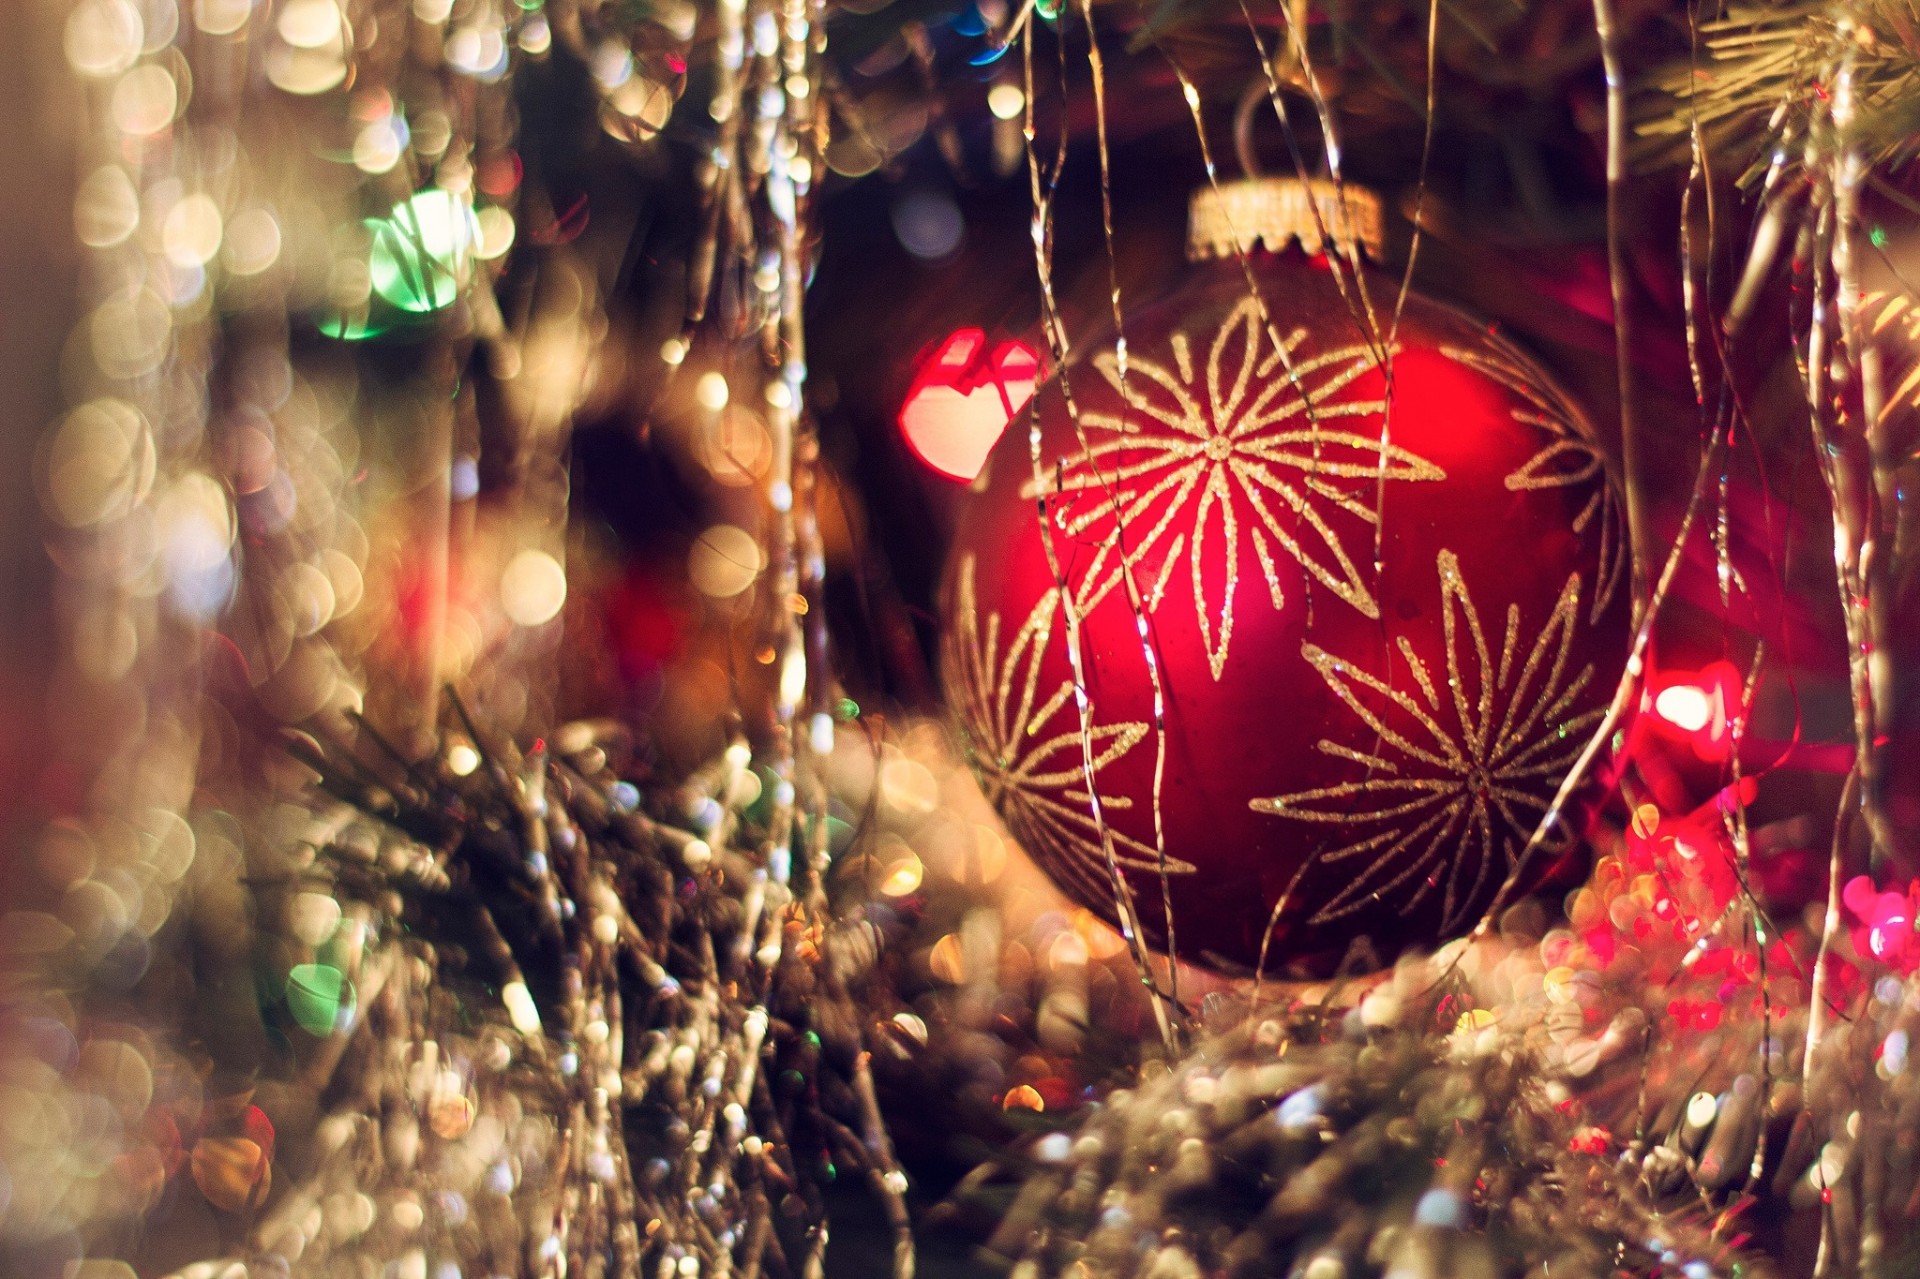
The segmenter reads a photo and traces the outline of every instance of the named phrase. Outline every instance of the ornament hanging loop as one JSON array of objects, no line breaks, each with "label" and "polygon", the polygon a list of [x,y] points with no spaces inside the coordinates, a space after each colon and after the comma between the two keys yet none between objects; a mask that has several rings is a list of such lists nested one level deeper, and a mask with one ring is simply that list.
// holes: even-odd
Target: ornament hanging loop
[{"label": "ornament hanging loop", "polygon": [[[1272,88],[1267,78],[1263,75],[1250,80],[1237,102],[1233,119],[1233,141],[1235,156],[1244,177],[1250,181],[1267,177],[1260,159],[1254,132],[1260,108],[1273,102]],[[1303,180],[1310,173],[1324,168],[1325,136],[1316,132],[1316,163],[1310,165],[1306,154],[1301,148],[1289,114],[1283,119],[1290,145],[1296,159],[1296,172]],[[1286,69],[1284,65],[1275,72],[1281,78],[1276,81],[1283,95],[1290,89],[1299,90],[1285,79]],[[1318,120],[1311,103],[1303,103],[1308,117]]]}]

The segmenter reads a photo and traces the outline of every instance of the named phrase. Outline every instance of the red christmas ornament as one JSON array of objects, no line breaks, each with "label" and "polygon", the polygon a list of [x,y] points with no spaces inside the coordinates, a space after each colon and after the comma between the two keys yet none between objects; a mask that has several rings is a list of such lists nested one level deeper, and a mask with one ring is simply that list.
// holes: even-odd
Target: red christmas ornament
[{"label": "red christmas ornament", "polygon": [[[1175,295],[1127,316],[1125,364],[1113,344],[1087,353],[1037,393],[1038,464],[1023,414],[994,450],[976,486],[949,563],[942,663],[948,697],[984,789],[1026,847],[1067,894],[1122,923],[1110,862],[1117,865],[1146,936],[1185,957],[1233,969],[1269,971],[1314,975],[1462,934],[1486,911],[1612,697],[1628,652],[1628,559],[1617,498],[1582,414],[1539,368],[1484,327],[1435,302],[1409,296],[1386,356],[1359,322],[1356,285],[1297,251],[1256,254],[1257,301],[1235,260],[1206,266]],[[1267,182],[1232,188],[1234,223],[1279,247],[1338,213],[1330,191],[1313,219],[1301,185]],[[1563,869],[1597,788],[1590,786],[1525,870],[1522,891]],[[1385,332],[1399,281],[1368,273],[1365,286]],[[1197,206],[1194,239],[1203,245],[1217,229]]]}]

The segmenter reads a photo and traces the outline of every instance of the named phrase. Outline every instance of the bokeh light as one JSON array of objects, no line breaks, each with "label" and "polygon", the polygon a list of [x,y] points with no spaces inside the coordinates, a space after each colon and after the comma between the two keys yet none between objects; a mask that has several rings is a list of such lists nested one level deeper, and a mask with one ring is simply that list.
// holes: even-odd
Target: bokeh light
[{"label": "bokeh light", "polygon": [[896,236],[903,247],[916,258],[931,261],[945,258],[958,249],[965,233],[965,219],[952,196],[943,191],[921,189],[908,192],[894,204],[891,215]]},{"label": "bokeh light", "polygon": [[238,213],[227,225],[224,237],[224,259],[227,270],[236,276],[252,276],[267,270],[278,260],[282,245],[281,228],[271,212],[263,208],[251,208]]},{"label": "bokeh light", "polygon": [[64,34],[64,49],[69,65],[82,75],[99,78],[117,75],[131,68],[140,55],[144,37],[144,26],[139,11],[126,0],[83,0],[69,15]]},{"label": "bokeh light", "polygon": [[369,265],[371,287],[383,300],[404,311],[421,313],[439,310],[452,304],[467,279],[468,261],[479,235],[478,223],[466,203],[449,191],[432,187],[396,205],[388,217],[369,222],[373,237]]},{"label": "bokeh light", "polygon": [[75,199],[75,220],[76,234],[82,243],[93,248],[109,248],[124,242],[137,228],[140,218],[139,195],[125,169],[118,165],[108,165],[95,170],[80,186]]},{"label": "bokeh light", "polygon": [[566,600],[567,590],[565,570],[553,556],[543,551],[530,548],[518,552],[508,563],[501,576],[500,597],[503,610],[516,625],[530,627],[542,625],[558,615]]},{"label": "bokeh light", "polygon": [[728,405],[730,396],[729,387],[725,375],[717,371],[710,370],[701,374],[695,385],[695,398],[701,407],[711,412],[719,412]]},{"label": "bokeh light", "polygon": [[720,524],[706,529],[696,541],[689,556],[689,577],[698,591],[714,599],[729,599],[739,595],[753,585],[765,566],[763,550],[759,541],[750,533],[736,525]]},{"label": "bokeh light", "polygon": [[204,267],[218,252],[222,241],[223,221],[218,205],[208,195],[197,193],[177,201],[167,214],[161,230],[162,244],[167,257],[176,265],[189,270]]},{"label": "bokeh light", "polygon": [[1038,354],[1021,342],[1004,342],[990,347],[985,333],[976,327],[956,330],[923,359],[899,413],[899,426],[911,450],[934,471],[951,479],[970,481],[980,473],[993,447],[1013,417],[1033,395],[1041,374]]},{"label": "bokeh light", "polygon": [[989,90],[987,99],[989,110],[998,120],[1009,121],[1019,118],[1025,110],[1026,100],[1024,92],[1018,85],[1003,81],[992,86]]},{"label": "bokeh light", "polygon": [[1678,682],[1662,690],[1655,698],[1654,707],[1657,714],[1683,731],[1696,732],[1706,727],[1712,721],[1713,707],[1707,692],[1696,685]]}]

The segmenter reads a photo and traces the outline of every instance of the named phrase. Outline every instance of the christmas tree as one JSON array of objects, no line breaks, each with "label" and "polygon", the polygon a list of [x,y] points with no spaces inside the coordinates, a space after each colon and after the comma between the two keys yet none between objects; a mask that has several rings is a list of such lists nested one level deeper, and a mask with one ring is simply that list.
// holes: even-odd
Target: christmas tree
[{"label": "christmas tree", "polygon": [[1913,625],[1920,14],[1897,0],[1799,5],[965,0],[84,0],[12,13],[6,59],[8,524],[4,543],[7,847],[0,873],[0,1272],[28,1279],[605,1276],[1901,1276],[1920,1266],[1919,1093],[1907,1068],[1920,997],[1920,810]]}]

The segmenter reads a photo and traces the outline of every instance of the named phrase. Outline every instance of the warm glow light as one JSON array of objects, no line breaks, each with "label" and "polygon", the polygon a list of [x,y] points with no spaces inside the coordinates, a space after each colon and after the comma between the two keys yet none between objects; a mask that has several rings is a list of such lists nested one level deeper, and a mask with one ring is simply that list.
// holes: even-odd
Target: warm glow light
[{"label": "warm glow light", "polygon": [[250,17],[252,6],[245,0],[197,0],[193,6],[195,25],[204,33],[215,36],[229,35],[241,29]]},{"label": "warm glow light", "polygon": [[635,140],[657,133],[666,126],[676,101],[672,87],[646,77],[631,75],[607,94],[607,101],[618,115],[620,127],[616,133],[616,120],[602,117],[609,132]]},{"label": "warm glow light", "polygon": [[222,240],[223,221],[217,204],[208,195],[195,193],[179,200],[166,215],[162,228],[162,245],[167,257],[176,265],[188,270],[203,266],[217,253]]},{"label": "warm glow light", "polygon": [[743,592],[754,582],[764,567],[764,559],[758,542],[751,534],[736,526],[721,524],[707,529],[695,543],[689,557],[689,573],[694,585],[701,593],[713,598],[730,598]]},{"label": "warm glow light", "polygon": [[713,412],[718,412],[727,406],[730,396],[728,384],[724,375],[716,371],[709,371],[700,375],[695,385],[695,398],[702,407]]},{"label": "warm glow light", "polygon": [[448,38],[445,48],[447,61],[456,68],[480,80],[490,82],[499,78],[507,68],[508,53],[504,31],[495,24],[462,26]]},{"label": "warm glow light", "polygon": [[362,128],[356,137],[352,149],[353,163],[363,172],[376,175],[389,172],[400,160],[408,140],[404,131],[404,125],[392,116],[384,116]]},{"label": "warm glow light", "polygon": [[472,774],[480,764],[481,759],[476,749],[467,743],[461,742],[450,747],[447,753],[447,766],[454,775],[464,777]]},{"label": "warm glow light", "polygon": [[503,256],[511,247],[515,239],[516,225],[510,212],[501,206],[486,206],[477,213],[478,233],[478,243],[475,251],[477,256],[485,260],[492,260]]},{"label": "warm glow light", "polygon": [[1025,94],[1019,86],[1008,82],[1003,82],[993,86],[988,93],[987,102],[991,113],[997,118],[1003,120],[1014,120],[1022,114],[1026,105]]},{"label": "warm glow light", "polygon": [[1702,1091],[1693,1095],[1686,1108],[1686,1121],[1688,1125],[1697,1128],[1704,1128],[1713,1121],[1718,1112],[1718,1100],[1714,1094]]},{"label": "warm glow light", "polygon": [[280,42],[270,47],[264,64],[269,81],[284,92],[301,96],[312,96],[330,91],[345,80],[349,70],[343,41],[337,39],[320,48],[308,49]]},{"label": "warm glow light", "polygon": [[1112,927],[1085,909],[1076,909],[1071,917],[1074,930],[1087,947],[1092,959],[1105,960],[1121,955],[1126,949],[1126,942]]},{"label": "warm glow light", "polygon": [[950,335],[921,365],[899,415],[899,425],[912,451],[933,470],[950,478],[969,482],[977,476],[1007,424],[1032,396],[1039,379],[1039,359],[1031,348],[1013,341],[991,347],[981,329],[961,329]]},{"label": "warm glow light", "polygon": [[89,247],[106,248],[121,243],[137,228],[140,216],[139,196],[125,170],[116,165],[108,165],[97,170],[84,181],[76,194],[74,218],[78,238]]},{"label": "warm glow light", "polygon": [[178,86],[172,75],[163,66],[149,64],[129,70],[116,85],[110,100],[110,113],[115,124],[124,132],[135,137],[143,137],[157,132],[171,123],[179,106]]},{"label": "warm glow light", "polygon": [[807,667],[804,648],[796,643],[789,648],[781,665],[779,684],[780,702],[790,707],[798,704],[805,692],[807,681]]},{"label": "warm glow light", "polygon": [[888,867],[879,885],[881,893],[891,897],[904,897],[917,891],[922,883],[924,871],[920,859],[910,850],[902,850],[902,856]]},{"label": "warm glow light", "polygon": [[228,270],[239,275],[253,275],[265,270],[276,261],[280,253],[282,240],[279,226],[271,213],[264,209],[256,208],[238,213],[226,227],[224,237],[224,256]]},{"label": "warm glow light", "polygon": [[896,757],[883,764],[879,776],[880,799],[889,808],[904,815],[921,816],[932,812],[939,805],[940,791],[938,780],[926,766],[905,757]]},{"label": "warm glow light", "polygon": [[501,603],[509,618],[519,625],[529,627],[544,624],[558,614],[566,599],[567,588],[564,568],[550,555],[537,549],[526,549],[515,555],[503,572],[500,587]]},{"label": "warm glow light", "polygon": [[294,897],[288,907],[288,922],[290,931],[304,943],[310,946],[320,946],[333,936],[341,920],[342,912],[338,901],[330,895],[320,892],[303,892]]},{"label": "warm glow light", "polygon": [[225,605],[234,584],[234,567],[230,554],[236,531],[234,514],[225,489],[207,473],[194,470],[177,481],[156,502],[155,515],[161,555],[167,570],[168,598],[180,612],[198,622],[210,621]]},{"label": "warm glow light", "polygon": [[105,397],[74,409],[56,430],[47,449],[44,491],[47,512],[64,525],[79,528],[120,516],[145,495],[154,478],[154,449],[146,421],[130,403]]},{"label": "warm glow light", "polygon": [[537,1006],[526,984],[518,979],[505,984],[501,992],[501,999],[515,1028],[524,1035],[531,1035],[540,1031],[541,1023]]},{"label": "warm glow light", "polygon": [[959,985],[966,979],[966,967],[962,943],[958,933],[949,933],[939,939],[928,953],[928,966],[935,978],[950,985]]},{"label": "warm glow light", "polygon": [[65,28],[65,49],[70,66],[82,75],[101,77],[116,75],[132,67],[140,53],[145,33],[140,12],[125,0],[86,0],[72,10]]},{"label": "warm glow light", "polygon": [[1702,761],[1724,761],[1733,746],[1747,697],[1745,677],[1733,663],[1721,658],[1694,672],[1671,672],[1655,682],[1649,723],[1668,739],[1681,741]]},{"label": "warm glow light", "polygon": [[276,25],[279,35],[291,46],[303,49],[322,48],[339,38],[343,17],[333,0],[290,0],[282,8]]},{"label": "warm glow light", "polygon": [[1047,966],[1056,970],[1068,967],[1085,967],[1091,958],[1091,949],[1085,940],[1075,931],[1065,930],[1055,936],[1045,950]]},{"label": "warm glow light", "polygon": [[1687,732],[1696,732],[1706,727],[1712,720],[1712,705],[1707,693],[1697,686],[1682,683],[1671,685],[1656,695],[1654,709],[1664,720]]},{"label": "warm glow light", "polygon": [[715,415],[698,429],[694,438],[697,455],[718,482],[732,486],[744,486],[755,482],[765,474],[773,454],[773,439],[757,416],[738,406],[733,406]]},{"label": "warm glow light", "polygon": [[1029,1085],[1022,1084],[1008,1091],[1003,1100],[1003,1109],[1009,1110],[1020,1109],[1038,1112],[1045,1111],[1045,1102],[1041,1092]]}]

